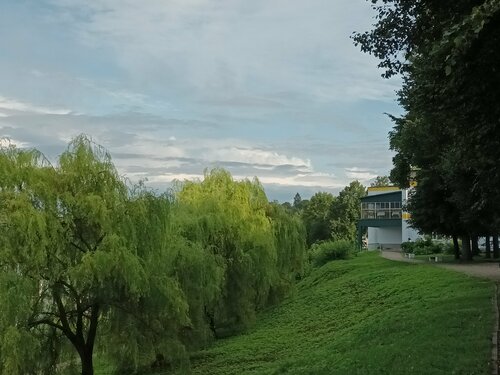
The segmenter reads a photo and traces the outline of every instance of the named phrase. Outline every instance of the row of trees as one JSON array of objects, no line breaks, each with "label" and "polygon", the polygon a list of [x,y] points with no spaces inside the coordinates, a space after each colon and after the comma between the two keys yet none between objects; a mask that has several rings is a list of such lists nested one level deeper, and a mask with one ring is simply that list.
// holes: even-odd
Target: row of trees
[{"label": "row of trees", "polygon": [[500,148],[497,143],[500,138],[500,71],[497,66],[500,59],[500,0],[371,0],[372,5],[377,14],[374,30],[354,35],[354,40],[364,52],[368,52],[381,59],[379,66],[385,70],[384,77],[400,74],[404,83],[398,94],[398,99],[406,114],[393,118],[395,125],[390,135],[390,147],[396,152],[391,179],[403,187],[407,187],[414,176],[418,183],[408,208],[412,216],[413,225],[424,232],[435,232],[445,235],[462,238],[462,257],[472,259],[470,239],[493,234],[497,250],[497,234],[500,230],[500,196],[497,191],[500,181]]},{"label": "row of trees", "polygon": [[308,200],[303,200],[297,192],[294,198],[293,205],[285,204],[290,211],[298,213],[303,221],[307,232],[307,241],[308,245],[323,241],[332,240],[334,241],[343,240],[349,241],[354,243],[356,239],[357,227],[357,222],[360,216],[360,199],[366,195],[366,188],[358,181],[353,181],[335,196],[327,192],[320,192],[316,193]]},{"label": "row of trees", "polygon": [[132,368],[155,361],[187,366],[189,351],[205,345],[215,337],[238,331],[251,323],[257,311],[280,300],[287,292],[297,276],[301,274],[306,257],[305,229],[298,215],[291,215],[280,205],[268,202],[258,180],[237,182],[224,170],[208,172],[202,182],[179,183],[171,194],[158,195],[139,185],[131,186],[119,176],[108,153],[85,136],[81,136],[72,141],[55,166],[36,150],[22,150],[9,146],[0,148],[0,372],[6,374],[51,373],[69,366],[77,353],[81,360],[81,374],[92,375],[94,351],[121,366]]}]

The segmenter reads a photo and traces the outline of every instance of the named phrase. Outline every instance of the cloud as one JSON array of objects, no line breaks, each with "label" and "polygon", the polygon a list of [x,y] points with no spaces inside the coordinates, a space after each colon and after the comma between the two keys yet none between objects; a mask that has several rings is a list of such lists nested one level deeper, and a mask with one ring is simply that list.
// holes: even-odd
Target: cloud
[{"label": "cloud", "polygon": [[[37,147],[53,161],[63,151],[69,140],[81,133],[91,134],[94,140],[109,150],[120,173],[133,180],[146,179],[151,186],[159,187],[175,180],[194,179],[202,178],[205,168],[224,168],[231,172],[235,179],[241,179],[258,177],[263,184],[285,187],[320,187],[326,189],[336,189],[344,184],[332,173],[317,171],[310,159],[305,159],[283,151],[279,152],[268,146],[256,145],[251,141],[239,138],[212,138],[205,136],[192,136],[199,131],[198,122],[182,121],[184,131],[191,127],[192,134],[188,136],[180,133],[176,120],[160,118],[156,116],[133,114],[134,121],[125,121],[125,114],[97,116],[70,113],[64,114],[41,113],[31,110],[37,106],[26,103],[24,111],[18,110],[7,117],[0,118],[0,133],[14,140],[19,147]],[[136,122],[147,124],[139,133],[133,132]]]},{"label": "cloud", "polygon": [[380,79],[374,59],[360,53],[349,38],[355,27],[363,31],[371,26],[370,8],[363,3],[358,4],[349,0],[330,2],[315,0],[305,2],[282,0],[269,1],[263,0],[245,1],[223,0],[219,1],[199,0],[148,0],[141,2],[129,0],[51,0],[54,7],[54,20],[64,13],[65,26],[74,32],[82,45],[113,51],[116,64],[128,74],[132,85],[136,83],[139,87],[164,85],[166,93],[171,90],[213,106],[250,107],[279,107],[285,105],[283,93],[288,93],[288,99],[297,94],[306,93],[313,101],[322,102],[362,100],[392,100],[399,82]]},{"label": "cloud", "polygon": [[358,51],[349,38],[352,31],[369,29],[372,23],[369,3],[362,1],[216,0],[41,0],[19,5],[7,4],[0,19],[17,43],[0,41],[5,53],[0,60],[0,80],[3,84],[0,94],[0,136],[6,135],[28,146],[35,146],[53,159],[63,151],[69,139],[81,133],[87,133],[110,151],[120,172],[132,178],[149,178],[151,183],[160,188],[170,179],[202,176],[204,168],[223,167],[240,178],[258,176],[273,193],[283,197],[294,190],[307,194],[315,189],[333,191],[348,184],[350,179],[386,174],[391,165],[387,142],[388,120],[380,113],[397,111],[392,99],[399,83],[380,79],[375,59]]},{"label": "cloud", "polygon": [[375,171],[368,170],[361,168],[355,167],[351,167],[353,168],[346,168],[346,174],[349,178],[358,180],[361,182],[366,182],[378,176],[379,175],[373,172]]},{"label": "cloud", "polygon": [[26,148],[30,146],[26,143],[15,139],[9,138],[0,138],[0,147],[5,147],[14,146],[20,148]]},{"label": "cloud", "polygon": [[[0,96],[0,109],[9,112],[28,112],[40,114],[69,114],[71,111],[67,109],[47,108],[48,107],[39,106],[16,100]],[[0,117],[7,117],[9,113],[2,113]]]}]

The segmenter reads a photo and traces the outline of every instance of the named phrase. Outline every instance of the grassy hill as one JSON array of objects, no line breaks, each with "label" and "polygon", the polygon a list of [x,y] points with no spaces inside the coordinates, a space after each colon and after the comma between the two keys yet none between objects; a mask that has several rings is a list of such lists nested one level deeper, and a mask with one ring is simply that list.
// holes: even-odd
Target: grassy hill
[{"label": "grassy hill", "polygon": [[410,374],[488,374],[493,317],[492,304],[493,285],[489,282],[430,266],[393,262],[382,259],[376,254],[364,254],[352,260],[332,262],[318,269],[298,284],[297,292],[278,307],[261,314],[255,328],[243,335],[219,341],[216,345],[196,355],[192,361],[193,373],[198,374]]}]

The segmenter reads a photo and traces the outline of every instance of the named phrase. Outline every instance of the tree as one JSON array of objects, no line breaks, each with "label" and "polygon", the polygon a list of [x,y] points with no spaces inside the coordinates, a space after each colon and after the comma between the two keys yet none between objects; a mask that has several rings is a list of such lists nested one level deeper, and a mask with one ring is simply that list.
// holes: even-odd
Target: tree
[{"label": "tree", "polygon": [[302,269],[305,251],[304,240],[304,228],[297,218],[287,213],[278,204],[269,204],[259,180],[234,181],[229,172],[219,169],[206,172],[203,182],[193,182],[187,181],[178,184],[176,198],[179,233],[190,242],[198,244],[206,253],[215,258],[222,276],[219,296],[202,307],[206,318],[215,336],[224,336],[249,326],[254,320],[256,311],[265,307],[278,295],[284,295],[290,286],[290,282]]},{"label": "tree", "polygon": [[297,210],[299,210],[302,202],[302,199],[299,193],[296,193],[293,200],[293,207]]},{"label": "tree", "polygon": [[390,186],[393,184],[388,176],[377,176],[374,182],[372,182],[370,186],[373,187],[379,187]]},{"label": "tree", "polygon": [[[20,150],[13,147],[2,147],[0,155],[0,303],[2,311],[0,322],[0,361],[2,372],[12,374],[30,373],[53,368],[59,355],[58,348],[63,338],[71,343],[81,360],[81,375],[93,375],[93,356],[100,325],[106,326],[107,334],[123,342],[148,337],[141,342],[154,346],[163,338],[154,332],[174,332],[189,324],[188,306],[176,281],[165,272],[161,241],[168,203],[141,193],[129,191],[112,164],[110,155],[84,135],[71,142],[67,150],[60,156],[58,165],[54,167],[36,150]],[[51,360],[37,360],[37,353],[46,358],[48,349],[53,355]],[[135,325],[120,325],[131,321],[137,323],[137,329],[129,329]],[[151,231],[149,224],[154,222],[159,226]],[[149,207],[156,211],[150,216]],[[147,233],[149,240],[142,242]]]},{"label": "tree", "polygon": [[331,238],[335,240],[347,240],[353,242],[356,240],[357,227],[357,223],[360,217],[361,198],[366,195],[366,188],[358,181],[353,181],[341,191],[331,206],[330,217],[330,224]]},{"label": "tree", "polygon": [[[402,73],[404,85],[399,94],[399,103],[408,111],[401,119],[395,119],[396,126],[391,136],[391,146],[397,153],[394,159],[394,168],[390,175],[402,186],[408,183],[412,167],[420,168],[419,177],[441,181],[437,188],[419,183],[416,188],[416,193],[427,188],[426,196],[446,191],[449,195],[443,203],[443,212],[451,208],[455,211],[449,217],[456,218],[462,231],[463,243],[469,243],[469,237],[498,231],[500,218],[495,209],[500,202],[490,187],[500,183],[500,172],[496,165],[499,155],[495,140],[500,135],[498,128],[499,109],[493,102],[499,93],[500,74],[496,68],[499,56],[498,48],[499,36],[500,1],[494,0],[470,0],[433,2],[428,0],[410,1],[374,0],[373,5],[378,14],[376,25],[372,31],[354,35],[355,42],[360,45],[363,51],[372,53],[381,59],[380,67],[386,68],[385,76]],[[436,228],[443,228],[433,217],[433,213],[427,210],[427,223],[436,223]],[[414,203],[411,209],[424,213],[425,209]],[[467,259],[471,256],[466,245],[463,250]],[[426,204],[424,200],[419,200],[420,204]]]},{"label": "tree", "polygon": [[306,229],[299,215],[290,213],[280,205],[272,203],[267,210],[267,215],[271,220],[277,253],[277,268],[278,276],[271,287],[269,298],[270,303],[278,302],[285,297],[287,293],[292,287],[296,279],[302,276],[306,259]]},{"label": "tree", "polygon": [[307,231],[307,241],[308,245],[318,242],[326,240],[330,238],[330,216],[331,206],[335,199],[331,193],[325,192],[316,192],[311,198],[303,210],[301,216]]}]

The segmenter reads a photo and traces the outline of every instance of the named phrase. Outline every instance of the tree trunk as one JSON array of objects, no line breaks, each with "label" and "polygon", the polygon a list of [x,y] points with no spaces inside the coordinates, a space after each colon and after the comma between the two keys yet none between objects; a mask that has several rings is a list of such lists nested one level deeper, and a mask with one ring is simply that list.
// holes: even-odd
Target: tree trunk
[{"label": "tree trunk", "polygon": [[498,258],[499,256],[499,247],[498,238],[498,234],[494,234],[493,237],[493,256],[494,258]]},{"label": "tree trunk", "polygon": [[475,236],[471,236],[472,248],[472,255],[474,256],[478,256],[479,254],[478,236],[474,235]]},{"label": "tree trunk", "polygon": [[455,260],[459,260],[460,258],[460,250],[458,240],[457,234],[452,236],[453,240],[454,252],[454,256]]},{"label": "tree trunk", "polygon": [[88,350],[87,348],[83,348],[79,353],[80,354],[82,369],[81,375],[94,375],[93,362],[93,355],[92,351]]},{"label": "tree trunk", "polygon": [[464,260],[469,261],[473,259],[472,256],[470,240],[470,236],[468,235],[463,235],[462,238],[462,255]]}]

